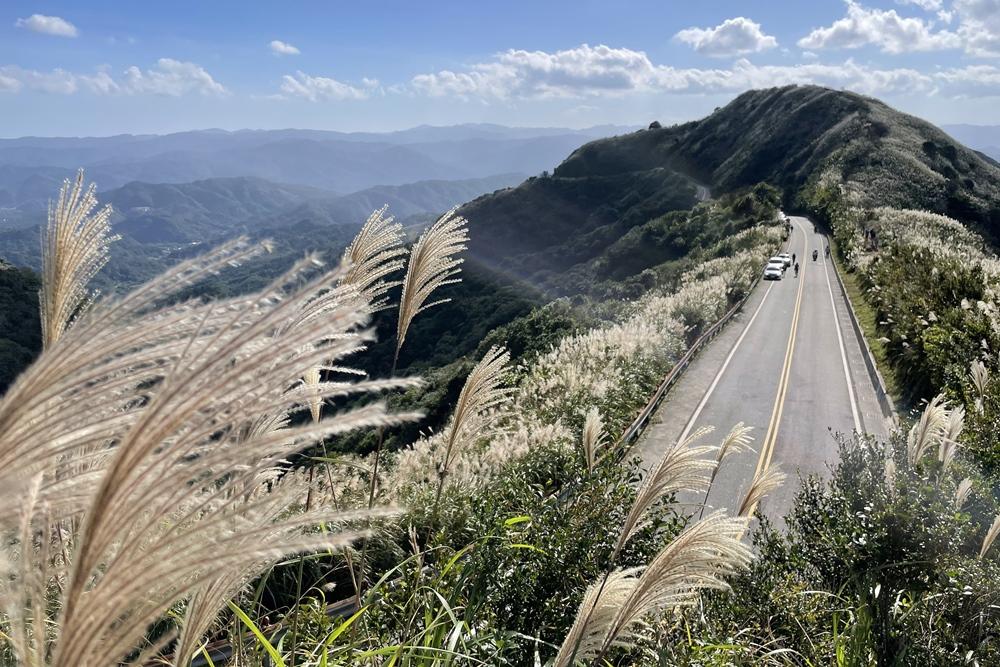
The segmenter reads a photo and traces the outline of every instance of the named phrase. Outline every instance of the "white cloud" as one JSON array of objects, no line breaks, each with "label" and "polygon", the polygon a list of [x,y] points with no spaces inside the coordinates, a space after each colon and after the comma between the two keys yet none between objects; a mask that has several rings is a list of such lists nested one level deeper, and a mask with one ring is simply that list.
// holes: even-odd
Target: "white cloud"
[{"label": "white cloud", "polygon": [[173,96],[178,96],[193,92],[205,95],[220,96],[228,94],[226,88],[220,84],[201,66],[191,62],[184,62],[168,58],[160,58],[154,68],[143,71],[134,65],[128,68],[120,85],[122,91],[130,94],[149,93]]},{"label": "white cloud", "polygon": [[571,97],[581,95],[628,92],[644,86],[656,69],[644,52],[599,45],[594,47],[584,44],[579,47],[555,52],[511,50],[501,53],[494,61],[471,66],[467,71],[457,72],[447,70],[415,76],[410,83],[417,91],[432,96],[454,95],[503,98],[516,97]]},{"label": "white cloud", "polygon": [[314,77],[299,71],[294,76],[284,74],[280,88],[282,95],[305,98],[311,101],[326,100],[363,100],[371,96],[379,88],[379,82],[374,79],[364,78],[361,87],[341,82],[329,77]]},{"label": "white cloud", "polygon": [[847,0],[847,15],[827,27],[817,28],[796,43],[799,47],[812,50],[827,49],[853,49],[868,45],[878,46],[882,52],[896,54],[914,51],[927,51],[962,48],[963,39],[958,34],[946,30],[934,31],[933,24],[920,18],[902,17],[894,10],[869,9],[851,0]]},{"label": "white cloud", "polygon": [[14,93],[19,92],[22,86],[21,82],[16,78],[3,73],[3,69],[0,69],[0,93]]},{"label": "white cloud", "polygon": [[943,5],[942,0],[896,0],[896,3],[902,5],[913,5],[919,7],[924,10],[930,12],[935,12],[941,10]]},{"label": "white cloud", "polygon": [[129,67],[120,79],[114,79],[107,66],[102,66],[93,74],[76,74],[58,68],[48,72],[24,69],[17,66],[0,66],[0,91],[17,92],[23,89],[56,94],[74,94],[82,88],[96,94],[104,95],[117,94],[140,94],[149,93],[176,96],[194,92],[206,95],[224,95],[229,92],[212,78],[210,74],[197,64],[162,57],[153,68],[144,71],[135,66]]},{"label": "white cloud", "polygon": [[38,14],[34,14],[27,18],[20,18],[16,20],[15,27],[24,28],[36,32],[55,36],[68,37],[76,37],[78,34],[78,30],[72,23],[58,16],[50,16]]},{"label": "white cloud", "polygon": [[291,44],[278,40],[272,40],[269,45],[270,50],[276,55],[300,55],[300,50]]},{"label": "white cloud", "polygon": [[600,96],[620,96],[637,93],[731,93],[749,89],[796,84],[813,84],[853,90],[872,95],[900,94],[986,96],[1000,94],[1000,68],[983,65],[923,72],[908,68],[879,69],[850,60],[835,64],[808,62],[792,65],[757,65],[742,58],[727,68],[680,68],[654,64],[643,51],[583,45],[576,48],[552,53],[542,52],[506,51],[491,61],[472,65],[461,71],[443,71],[418,75],[411,80],[410,89],[418,94],[487,100],[563,98],[584,98]]},{"label": "white cloud", "polygon": [[78,90],[78,78],[70,72],[58,68],[48,72],[43,72],[35,70],[24,69],[17,66],[5,66],[0,68],[0,76],[15,83],[8,83],[5,89],[15,92],[25,89],[56,94],[72,94]]},{"label": "white cloud", "polygon": [[982,57],[1000,57],[1000,0],[955,0],[952,11],[959,17],[960,23],[958,31],[965,43],[966,51],[972,55]]},{"label": "white cloud", "polygon": [[674,38],[693,47],[696,52],[713,57],[724,57],[754,53],[773,48],[778,44],[776,38],[765,34],[758,23],[744,17],[737,17],[726,20],[721,24],[713,28],[688,28],[677,33]]}]

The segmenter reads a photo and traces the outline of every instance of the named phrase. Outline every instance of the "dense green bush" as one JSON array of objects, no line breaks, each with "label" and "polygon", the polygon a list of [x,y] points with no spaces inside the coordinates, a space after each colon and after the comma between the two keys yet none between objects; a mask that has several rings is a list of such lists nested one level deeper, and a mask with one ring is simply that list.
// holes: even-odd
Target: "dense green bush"
[{"label": "dense green bush", "polygon": [[[978,558],[979,547],[996,510],[996,500],[977,491],[958,508],[955,503],[957,475],[942,472],[933,456],[912,467],[907,463],[905,438],[897,434],[887,444],[863,438],[841,442],[841,459],[828,482],[806,479],[787,520],[787,533],[781,534],[765,523],[753,537],[759,555],[749,572],[735,580],[733,594],[708,596],[701,611],[687,615],[665,650],[677,664],[764,664],[923,665],[993,664],[1000,659],[1000,614],[993,604],[1000,592],[1000,568],[995,557]],[[886,472],[886,460],[891,456],[894,462]]]}]

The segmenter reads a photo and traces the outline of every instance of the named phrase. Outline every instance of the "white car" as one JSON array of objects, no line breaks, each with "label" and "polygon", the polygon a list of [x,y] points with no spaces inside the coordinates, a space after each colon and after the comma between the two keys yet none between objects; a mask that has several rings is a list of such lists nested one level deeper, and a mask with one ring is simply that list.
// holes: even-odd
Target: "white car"
[{"label": "white car", "polygon": [[777,256],[778,258],[782,259],[786,268],[792,266],[792,258],[790,254],[786,252],[787,253],[782,253]]},{"label": "white car", "polygon": [[764,270],[763,276],[764,280],[781,280],[784,272],[784,265],[780,262],[769,262]]},{"label": "white car", "polygon": [[789,256],[787,264],[784,255],[772,256],[768,261],[768,265],[773,264],[779,265],[782,271],[791,264],[791,259]]}]

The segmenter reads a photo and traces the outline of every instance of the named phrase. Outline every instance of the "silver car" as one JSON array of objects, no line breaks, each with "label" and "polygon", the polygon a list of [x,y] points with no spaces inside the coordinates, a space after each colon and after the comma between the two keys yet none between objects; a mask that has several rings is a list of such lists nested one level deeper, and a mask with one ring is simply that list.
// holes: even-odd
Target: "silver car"
[{"label": "silver car", "polygon": [[769,262],[764,270],[763,276],[764,280],[781,280],[784,272],[784,265],[780,262]]}]

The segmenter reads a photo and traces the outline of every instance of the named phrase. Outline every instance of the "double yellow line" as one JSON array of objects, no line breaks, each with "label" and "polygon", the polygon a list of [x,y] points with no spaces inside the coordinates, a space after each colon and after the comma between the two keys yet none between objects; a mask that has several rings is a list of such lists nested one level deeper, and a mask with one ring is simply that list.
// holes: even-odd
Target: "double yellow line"
[{"label": "double yellow line", "polygon": [[[799,275],[799,284],[785,356],[776,397],[768,427],[759,456],[753,479],[757,478],[771,463],[780,425],[783,408],[787,393],[801,309],[802,297],[804,290],[807,263],[805,257],[808,247],[808,233],[797,220],[796,224],[802,232],[806,241],[803,247],[801,269]],[[751,515],[756,507],[755,503],[749,510]]]}]

